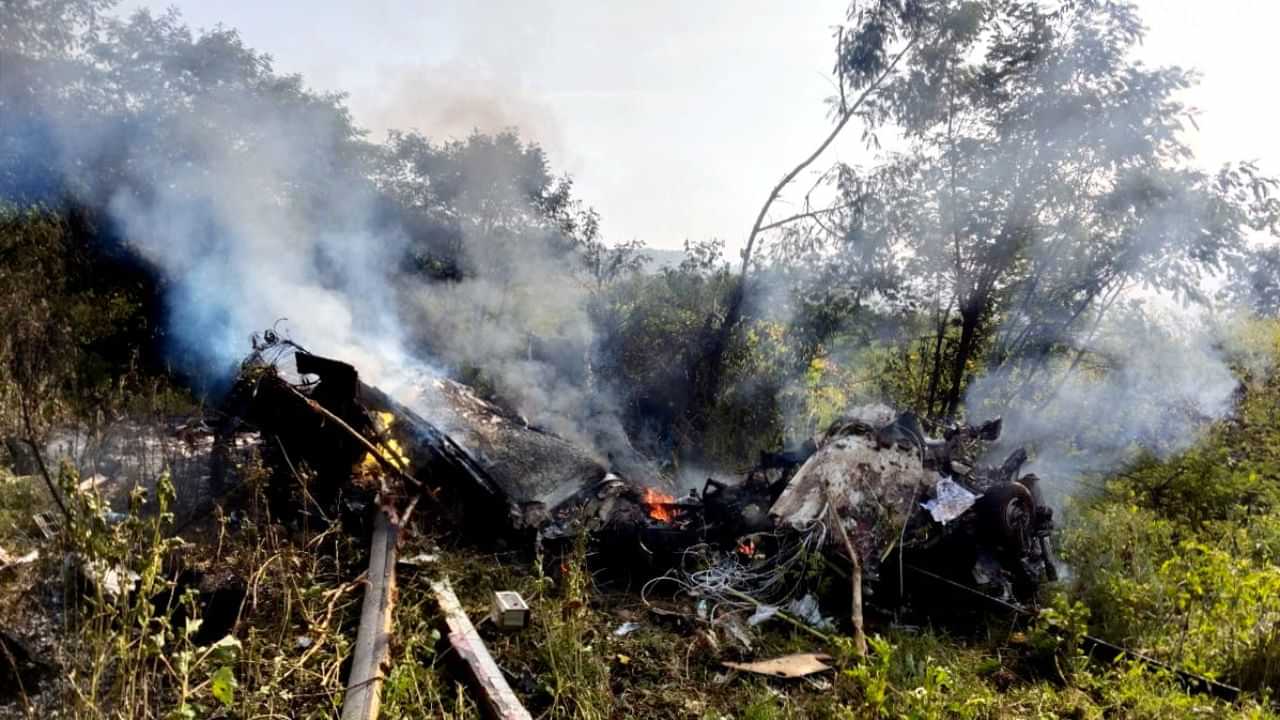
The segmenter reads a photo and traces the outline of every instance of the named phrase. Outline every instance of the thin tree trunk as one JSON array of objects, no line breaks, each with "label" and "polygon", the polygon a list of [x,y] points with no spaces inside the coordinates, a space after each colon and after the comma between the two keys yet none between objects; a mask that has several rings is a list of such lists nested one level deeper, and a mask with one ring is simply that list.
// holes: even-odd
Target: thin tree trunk
[{"label": "thin tree trunk", "polygon": [[710,418],[709,412],[719,395],[724,369],[724,357],[733,333],[742,319],[748,275],[759,235],[765,227],[776,228],[780,223],[765,224],[765,219],[774,202],[792,181],[822,155],[841,133],[859,109],[894,71],[902,58],[911,50],[918,38],[913,36],[897,54],[880,75],[875,78],[850,105],[843,107],[839,121],[817,148],[782,178],[771,190],[756,217],[744,248],[737,283],[731,291],[725,315],[712,335],[693,374],[696,385],[690,394],[695,400],[695,416],[689,420],[694,436],[700,439],[708,427]]},{"label": "thin tree trunk", "polygon": [[850,538],[837,509],[834,493],[829,483],[824,485],[830,521],[835,527],[851,563],[850,581],[851,585],[851,621],[855,653],[860,658],[866,658],[867,648],[864,621],[863,605],[862,566],[860,555]]},{"label": "thin tree trunk", "polygon": [[[945,312],[940,312],[936,317],[936,329],[935,342],[927,398],[926,414],[930,417],[934,417],[934,410],[938,400],[939,387],[943,371],[943,362],[942,353],[947,325],[950,315],[952,302],[950,299]],[[935,304],[940,306],[940,302]]]},{"label": "thin tree trunk", "polygon": [[19,405],[24,427],[26,431],[26,436],[23,440],[29,447],[33,454],[39,471],[50,495],[61,512],[65,521],[70,525],[72,519],[69,510],[63,501],[50,472],[44,460],[31,419],[32,412],[28,405],[28,399],[24,397],[19,401]]},{"label": "thin tree trunk", "polygon": [[880,86],[887,77],[892,74],[899,62],[915,44],[917,37],[912,37],[887,66],[882,73],[873,80],[854,101],[851,105],[844,109],[839,121],[830,133],[814,151],[780,180],[778,184],[774,186],[760,210],[750,233],[743,253],[740,276],[746,278],[755,244],[769,210],[781,193],[799,174],[816,160],[836,139],[861,106]]},{"label": "thin tree trunk", "polygon": [[961,333],[951,371],[950,385],[948,389],[945,415],[949,418],[954,418],[958,409],[966,366],[974,351],[980,322],[985,303],[984,299],[976,299],[961,309],[962,326]]}]

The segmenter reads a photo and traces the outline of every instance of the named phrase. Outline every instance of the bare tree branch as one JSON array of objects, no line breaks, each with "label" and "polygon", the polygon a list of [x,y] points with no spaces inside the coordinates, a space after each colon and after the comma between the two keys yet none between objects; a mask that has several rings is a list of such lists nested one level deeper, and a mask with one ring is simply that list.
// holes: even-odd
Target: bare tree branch
[{"label": "bare tree branch", "polygon": [[797,221],[811,218],[815,219],[821,216],[837,212],[851,208],[853,205],[846,204],[829,208],[799,213],[790,216],[764,225],[759,228],[758,232],[762,233]]},{"label": "bare tree branch", "polygon": [[873,80],[843,113],[837,124],[819,146],[799,164],[784,176],[772,189],[758,214],[748,238],[742,257],[740,277],[745,278],[749,267],[757,238],[761,231],[766,215],[783,190],[802,172],[827,150],[864,103],[893,72],[900,61],[911,49],[919,37],[914,35],[897,54],[880,75]]}]

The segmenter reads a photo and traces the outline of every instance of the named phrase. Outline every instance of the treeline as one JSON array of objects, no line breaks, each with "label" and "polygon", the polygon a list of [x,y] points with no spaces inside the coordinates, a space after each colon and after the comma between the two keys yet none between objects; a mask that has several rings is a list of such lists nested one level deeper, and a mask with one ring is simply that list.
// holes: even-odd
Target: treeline
[{"label": "treeline", "polygon": [[[543,150],[510,132],[434,142],[414,132],[396,133],[376,144],[354,125],[341,96],[308,91],[300,77],[278,74],[267,56],[246,47],[232,29],[194,33],[173,10],[159,16],[140,11],[124,19],[107,14],[114,2],[38,0],[7,5],[0,29],[0,149],[0,211],[3,215],[5,361],[12,380],[40,347],[80,350],[77,361],[52,374],[70,397],[85,395],[82,379],[120,377],[136,366],[142,374],[165,374],[197,387],[224,370],[208,352],[233,305],[251,305],[257,290],[234,287],[244,263],[224,269],[225,255],[250,251],[271,254],[260,295],[265,295],[275,266],[304,268],[308,285],[324,288],[351,283],[352,257],[373,256],[386,270],[370,280],[387,286],[398,307],[386,308],[390,317],[404,320],[414,350],[425,357],[442,357],[442,348],[411,298],[416,286],[457,283],[482,273],[491,280],[513,275],[529,250],[559,263],[563,277],[614,276],[631,266],[630,249],[608,249],[599,241],[596,215],[575,200],[570,179],[553,174]],[[248,333],[234,337],[236,354],[248,351]],[[315,311],[299,296],[297,314]],[[260,330],[278,318],[260,314]],[[279,225],[263,221],[266,215],[279,215]],[[33,336],[25,348],[16,339]]]}]

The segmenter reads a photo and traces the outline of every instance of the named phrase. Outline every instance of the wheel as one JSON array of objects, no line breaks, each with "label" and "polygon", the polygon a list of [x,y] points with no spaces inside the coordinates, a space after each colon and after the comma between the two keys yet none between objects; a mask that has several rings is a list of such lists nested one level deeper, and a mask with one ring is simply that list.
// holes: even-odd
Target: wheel
[{"label": "wheel", "polygon": [[977,501],[977,512],[981,525],[982,533],[992,540],[1011,550],[1021,552],[1025,549],[1035,517],[1035,503],[1031,492],[1022,484],[1015,482],[1005,482],[992,487]]}]

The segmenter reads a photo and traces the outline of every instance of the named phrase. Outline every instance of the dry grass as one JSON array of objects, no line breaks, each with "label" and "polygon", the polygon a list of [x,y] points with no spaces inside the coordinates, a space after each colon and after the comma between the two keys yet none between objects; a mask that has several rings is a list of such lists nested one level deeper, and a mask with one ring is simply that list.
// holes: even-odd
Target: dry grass
[{"label": "dry grass", "polygon": [[[1037,675],[1034,654],[1044,650],[994,625],[986,641],[958,640],[937,632],[896,630],[879,625],[870,660],[859,664],[844,641],[826,649],[787,626],[768,627],[757,640],[756,657],[812,649],[833,653],[837,671],[809,680],[787,682],[727,673],[719,661],[746,655],[724,633],[686,618],[653,615],[633,595],[602,592],[592,582],[587,544],[579,543],[553,562],[537,562],[522,552],[491,553],[457,543],[444,531],[410,536],[401,555],[436,549],[441,559],[428,570],[401,573],[392,666],[384,689],[385,718],[478,718],[480,710],[453,673],[450,654],[441,648],[427,588],[430,575],[447,573],[472,618],[479,623],[495,589],[518,589],[533,606],[533,625],[510,635],[484,630],[492,653],[531,712],[538,718],[858,718],[1185,717],[1275,717],[1255,704],[1233,707],[1180,693],[1169,681],[1132,668],[1077,670],[1064,680]],[[177,553],[210,572],[229,572],[245,579],[247,591],[234,636],[213,646],[195,647],[186,621],[178,624],[140,595],[112,602],[98,593],[61,607],[40,598],[73,597],[64,583],[58,552],[0,585],[0,617],[7,623],[46,618],[50,651],[63,670],[59,680],[39,694],[13,700],[0,715],[124,720],[174,718],[332,718],[342,703],[344,673],[361,602],[362,542],[334,526],[290,530],[270,520],[252,467],[249,484],[231,502],[244,511],[233,520],[219,512],[185,538]],[[137,504],[124,523],[106,524],[98,499],[78,495],[71,542],[80,552],[126,565],[154,592],[171,587],[175,579],[164,571],[180,543],[169,536],[163,491],[150,508]],[[0,482],[0,544],[29,539],[30,479]],[[613,636],[613,628],[631,619],[643,628],[624,637]]]}]

